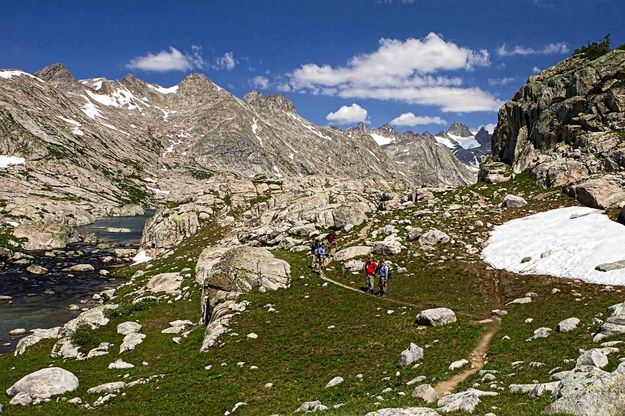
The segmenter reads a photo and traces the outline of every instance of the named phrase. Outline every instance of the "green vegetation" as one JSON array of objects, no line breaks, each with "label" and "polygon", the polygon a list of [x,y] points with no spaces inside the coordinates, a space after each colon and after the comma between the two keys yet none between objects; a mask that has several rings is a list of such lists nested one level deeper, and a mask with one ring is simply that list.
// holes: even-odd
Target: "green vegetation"
[{"label": "green vegetation", "polygon": [[589,42],[586,46],[579,48],[574,51],[574,55],[583,54],[587,59],[594,60],[604,55],[610,51],[610,36],[611,35],[607,34],[602,41],[593,42]]},{"label": "green vegetation", "polygon": [[[384,398],[383,407],[401,407],[425,405],[410,395],[412,388],[405,383],[422,374],[432,386],[459,373],[448,369],[450,362],[467,357],[486,329],[479,321],[490,317],[492,308],[505,308],[506,303],[531,291],[538,294],[530,304],[509,306],[498,333],[494,336],[484,369],[497,371],[498,397],[484,397],[474,414],[485,414],[494,410],[498,416],[539,415],[551,399],[509,393],[509,383],[548,382],[551,368],[572,369],[579,348],[593,347],[589,330],[594,316],[610,305],[623,301],[622,293],[575,281],[534,276],[521,276],[491,269],[468,252],[463,242],[475,241],[475,232],[485,230],[487,221],[496,225],[515,217],[575,203],[560,193],[540,188],[529,174],[519,175],[512,181],[496,185],[484,184],[435,194],[443,206],[489,202],[473,216],[449,209],[450,216],[416,214],[430,208],[424,201],[413,207],[370,218],[374,223],[367,234],[364,223],[347,235],[339,234],[339,249],[354,244],[362,232],[365,236],[394,220],[408,220],[425,230],[435,228],[455,234],[457,240],[438,246],[433,250],[423,250],[417,242],[404,241],[407,248],[399,255],[389,257],[396,265],[386,300],[324,282],[310,268],[306,253],[275,252],[276,256],[291,263],[291,288],[263,293],[254,291],[239,298],[250,302],[248,308],[231,321],[231,330],[207,353],[198,353],[203,339],[203,327],[197,327],[178,345],[172,342],[173,335],[161,334],[170,321],[180,319],[199,320],[200,289],[195,280],[195,267],[200,251],[219,240],[227,230],[212,222],[206,222],[197,234],[181,243],[168,257],[155,260],[150,264],[122,268],[113,274],[126,279],[141,270],[130,283],[117,290],[115,302],[121,306],[108,313],[111,323],[95,330],[80,327],[72,339],[85,350],[105,341],[113,343],[109,354],[84,361],[50,359],[53,341],[43,341],[21,356],[0,355],[0,390],[4,390],[25,374],[53,364],[73,372],[80,380],[80,388],[66,398],[79,397],[92,404],[99,396],[86,393],[90,387],[117,380],[129,373],[128,381],[163,373],[163,379],[127,389],[106,405],[88,412],[94,415],[224,414],[238,402],[248,403],[237,410],[236,415],[291,414],[303,401],[319,400],[331,408],[326,415],[362,415],[378,408],[376,395]],[[157,273],[179,271],[188,276],[183,281],[191,296],[168,304],[167,300],[134,303],[131,293]],[[8,396],[1,394],[0,402],[11,415],[83,415],[86,409],[59,400],[30,407],[8,406]],[[451,307],[458,314],[458,322],[447,326],[418,329],[413,322],[420,309],[433,306]],[[123,336],[116,333],[117,324],[130,320],[140,322],[147,339],[133,351],[118,355]],[[583,321],[579,329],[567,334],[553,333],[549,338],[526,342],[536,328],[543,326],[554,328],[560,320],[574,316]],[[365,283],[361,273],[352,274],[335,261],[327,267],[326,276],[358,290]],[[419,367],[397,368],[398,354],[412,342],[425,348],[425,355]],[[500,210],[495,208],[507,191],[526,197],[528,205],[520,209]],[[492,390],[477,372],[462,382],[460,391],[479,383],[479,389]],[[136,365],[132,370],[108,370],[108,364],[119,358]],[[346,381],[336,388],[325,389],[326,383],[337,375]],[[512,369],[512,361],[525,360],[525,365]],[[610,370],[617,364],[617,355],[610,356]],[[259,335],[257,339],[246,338],[251,331]],[[397,226],[403,238],[407,235],[402,226]],[[529,362],[542,362],[543,366],[530,366]],[[610,340],[625,340],[624,335]],[[335,403],[345,405],[333,410]],[[270,304],[277,312],[267,311]]]},{"label": "green vegetation", "polygon": [[214,177],[214,173],[210,172],[210,171],[198,168],[189,168],[188,170],[192,177],[196,179],[205,180],[210,179],[213,175]]}]

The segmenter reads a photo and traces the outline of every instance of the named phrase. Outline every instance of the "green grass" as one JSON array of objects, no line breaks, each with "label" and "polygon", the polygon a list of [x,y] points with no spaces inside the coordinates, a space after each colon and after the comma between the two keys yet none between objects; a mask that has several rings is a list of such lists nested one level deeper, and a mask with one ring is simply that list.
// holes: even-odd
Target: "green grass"
[{"label": "green grass", "polygon": [[[537,211],[575,203],[561,194],[538,199],[544,192],[529,175],[518,175],[513,181],[495,185],[482,184],[436,195],[442,206],[474,203],[481,198],[496,206],[506,192],[524,196],[529,202],[525,208],[501,211],[496,208],[481,209],[474,217],[463,215],[415,217],[414,212],[426,208],[426,204],[371,218],[373,231],[396,219],[408,219],[425,230],[436,228],[455,234],[458,240],[425,252],[416,242],[405,242],[407,248],[400,255],[388,257],[397,265],[408,268],[407,273],[395,273],[389,287],[389,298],[418,305],[408,306],[325,283],[310,269],[308,255],[276,251],[275,255],[291,263],[292,287],[267,293],[251,292],[239,298],[251,302],[246,311],[236,316],[231,325],[232,332],[221,337],[221,343],[206,353],[199,353],[204,329],[198,326],[179,346],[172,342],[173,335],[160,334],[172,319],[199,320],[199,287],[194,281],[196,260],[205,247],[215,243],[228,231],[209,221],[194,236],[182,242],[170,256],[153,261],[150,268],[140,265],[117,270],[115,276],[127,279],[140,269],[145,273],[117,291],[118,309],[108,313],[111,323],[95,330],[80,328],[73,340],[87,350],[106,340],[114,344],[109,355],[84,361],[50,359],[51,341],[42,342],[23,356],[0,355],[0,388],[1,392],[27,373],[55,364],[75,373],[82,383],[76,392],[66,395],[92,402],[98,397],[86,394],[88,388],[129,375],[128,380],[164,373],[163,379],[130,388],[107,405],[88,412],[95,415],[223,414],[238,402],[245,402],[236,415],[291,414],[302,402],[319,399],[326,405],[345,404],[323,414],[332,415],[361,415],[378,408],[376,396],[384,396],[383,407],[400,407],[424,405],[410,396],[411,388],[404,383],[421,374],[433,385],[456,374],[447,368],[452,361],[467,357],[486,329],[476,321],[489,317],[491,309],[505,307],[505,303],[530,291],[539,294],[531,304],[510,306],[501,327],[493,339],[485,369],[498,370],[499,397],[483,399],[475,414],[494,412],[500,416],[538,415],[549,402],[548,396],[538,399],[508,393],[508,383],[549,382],[548,372],[555,367],[571,368],[575,363],[564,363],[565,358],[577,359],[578,349],[592,346],[589,328],[593,315],[622,300],[622,291],[602,291],[602,287],[538,276],[521,276],[489,269],[474,256],[468,255],[462,241],[469,242],[486,229],[475,226],[477,220],[496,224]],[[156,301],[133,304],[131,293],[158,272],[183,271],[189,275],[182,284],[190,289],[190,297],[176,302]],[[147,338],[140,346],[120,357],[137,366],[130,370],[108,370],[107,365],[117,358],[122,336],[116,333],[116,325],[127,320],[139,321]],[[83,415],[86,410],[59,400],[28,408],[8,406],[8,396],[0,394],[0,402],[11,415]],[[423,307],[448,306],[457,312],[459,322],[443,327],[419,329],[414,324],[415,316]],[[544,325],[554,328],[560,320],[575,316],[583,321],[579,329],[567,334],[553,333],[548,339],[525,342],[535,329]],[[425,356],[418,368],[397,368],[398,354],[413,341],[425,349]],[[364,285],[363,275],[346,272],[339,263],[331,263],[326,272],[327,276],[358,289]],[[544,362],[545,366],[512,369],[511,362],[520,360]],[[347,247],[365,225],[363,224],[346,236],[339,234],[339,244]],[[324,389],[326,383],[337,375],[346,380],[337,388]],[[482,380],[477,373],[458,386],[463,390]],[[253,341],[245,336],[252,331],[260,336]],[[583,296],[579,302],[572,293],[573,288]],[[266,304],[274,305],[275,313],[267,312]],[[610,367],[614,368],[618,355],[614,355]],[[273,388],[265,388],[265,383],[274,383]],[[554,286],[562,291],[552,295]],[[531,324],[524,323],[527,318],[535,319]],[[396,226],[404,237],[403,226]],[[394,391],[382,394],[387,387]]]}]

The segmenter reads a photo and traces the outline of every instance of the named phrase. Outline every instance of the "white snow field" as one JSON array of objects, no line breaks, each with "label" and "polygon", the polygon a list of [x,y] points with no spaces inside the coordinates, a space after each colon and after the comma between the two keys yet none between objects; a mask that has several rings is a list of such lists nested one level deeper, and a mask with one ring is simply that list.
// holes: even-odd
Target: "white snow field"
[{"label": "white snow field", "polygon": [[597,265],[625,260],[625,226],[611,220],[600,210],[583,207],[568,207],[553,210],[510,221],[502,225],[495,227],[482,253],[485,262],[497,269],[503,269],[520,274],[533,274],[569,278],[577,278],[590,283],[610,285],[625,285],[625,269],[614,270],[606,272],[595,270]]},{"label": "white snow field", "polygon": [[8,168],[9,166],[16,165],[22,165],[25,163],[25,159],[21,157],[14,156],[0,155],[0,169]]}]

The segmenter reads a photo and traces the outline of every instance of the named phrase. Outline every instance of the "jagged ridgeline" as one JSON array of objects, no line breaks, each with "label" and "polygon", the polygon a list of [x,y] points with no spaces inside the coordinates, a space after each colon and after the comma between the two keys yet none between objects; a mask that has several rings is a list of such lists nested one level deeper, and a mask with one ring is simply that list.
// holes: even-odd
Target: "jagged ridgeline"
[{"label": "jagged ridgeline", "polygon": [[[76,80],[65,66],[56,63],[33,74],[15,70],[0,71],[0,155],[25,158],[25,164],[3,172],[0,199],[16,201],[7,208],[16,210],[15,214],[38,220],[36,213],[23,207],[49,204],[50,196],[64,200],[80,223],[109,214],[115,207],[144,201],[159,192],[146,185],[145,178],[182,177],[206,178],[217,172],[227,172],[244,177],[260,176],[278,178],[290,176],[323,175],[354,178],[375,178],[404,181],[414,185],[453,186],[471,183],[475,177],[443,146],[437,146],[430,136],[405,135],[405,139],[383,150],[366,130],[346,132],[336,128],[317,126],[300,116],[292,103],[281,95],[263,96],[254,90],[241,100],[199,74],[191,74],[174,87],[167,88],[145,82],[129,74],[119,81],[100,78]],[[80,199],[88,209],[77,208],[70,202]]]}]

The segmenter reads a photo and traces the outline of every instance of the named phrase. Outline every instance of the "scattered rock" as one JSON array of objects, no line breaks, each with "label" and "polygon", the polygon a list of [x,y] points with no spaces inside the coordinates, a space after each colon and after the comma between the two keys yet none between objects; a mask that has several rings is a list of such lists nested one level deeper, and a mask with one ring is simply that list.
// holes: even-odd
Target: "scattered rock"
[{"label": "scattered rock", "polygon": [[342,377],[338,376],[333,378],[326,384],[325,388],[335,387],[336,386],[344,382],[344,380]]},{"label": "scattered rock", "polygon": [[41,275],[46,274],[48,271],[49,270],[44,267],[39,265],[33,264],[29,266],[28,266],[26,270],[30,273],[32,274]]},{"label": "scattered rock", "polygon": [[132,333],[137,333],[141,330],[142,326],[142,325],[136,322],[131,321],[127,321],[117,325],[117,333],[123,335],[128,335]]},{"label": "scattered rock", "polygon": [[63,394],[77,389],[79,385],[79,380],[75,375],[68,371],[58,367],[45,368],[27,375],[8,388],[6,392],[10,397],[18,394],[27,395],[31,398],[44,399],[57,395]]},{"label": "scattered rock", "polygon": [[418,314],[416,318],[416,322],[418,325],[441,326],[456,322],[456,315],[451,309],[442,307],[443,308],[437,308],[429,309],[422,311]]},{"label": "scattered rock", "polygon": [[518,208],[527,205],[527,201],[524,198],[510,194],[509,194],[505,196],[501,206],[505,208]]},{"label": "scattered rock", "polygon": [[429,384],[423,384],[416,386],[412,393],[412,397],[419,398],[425,402],[429,404],[435,402],[437,399],[437,394],[434,388]]},{"label": "scattered rock", "polygon": [[558,324],[556,328],[557,331],[563,333],[571,331],[577,328],[577,327],[580,323],[580,319],[573,317],[572,318],[568,318],[564,320],[559,323]]},{"label": "scattered rock", "polygon": [[453,371],[461,368],[469,364],[469,361],[465,359],[460,359],[462,360],[453,361],[449,367],[449,370]]},{"label": "scattered rock", "polygon": [[321,411],[325,411],[328,410],[328,407],[324,405],[319,401],[318,400],[316,401],[306,402],[301,405],[296,411],[295,409],[295,413],[313,413]]},{"label": "scattered rock", "polygon": [[183,277],[180,273],[174,272],[172,273],[164,273],[158,274],[151,278],[146,285],[146,290],[153,293],[158,293],[162,292],[169,293],[174,293],[178,291],[183,281]]},{"label": "scattered rock", "polygon": [[408,366],[422,359],[424,354],[424,350],[420,347],[413,343],[411,343],[409,347],[405,350],[401,352],[398,366],[403,367]]},{"label": "scattered rock", "polygon": [[422,235],[419,239],[419,243],[423,246],[434,246],[439,244],[446,243],[450,241],[450,237],[445,233],[437,229],[432,229]]}]

